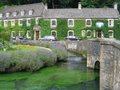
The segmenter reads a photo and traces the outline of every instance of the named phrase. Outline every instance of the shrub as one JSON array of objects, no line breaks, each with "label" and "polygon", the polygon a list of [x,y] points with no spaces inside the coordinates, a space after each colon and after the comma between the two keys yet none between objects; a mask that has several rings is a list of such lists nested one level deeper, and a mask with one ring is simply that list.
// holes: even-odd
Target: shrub
[{"label": "shrub", "polygon": [[10,32],[8,31],[4,32],[0,32],[0,38],[4,39],[6,41],[10,41]]},{"label": "shrub", "polygon": [[0,50],[8,50],[12,49],[12,45],[7,41],[5,41],[2,39],[0,39]]},{"label": "shrub", "polygon": [[55,64],[57,60],[57,56],[56,55],[52,50],[44,48],[30,46],[31,48],[32,49],[28,49],[26,45],[24,49],[19,46],[21,48],[19,48],[15,50],[5,52],[1,51],[0,54],[1,59],[0,60],[0,72],[8,72],[23,71],[36,71],[45,66],[45,65],[50,66]]}]

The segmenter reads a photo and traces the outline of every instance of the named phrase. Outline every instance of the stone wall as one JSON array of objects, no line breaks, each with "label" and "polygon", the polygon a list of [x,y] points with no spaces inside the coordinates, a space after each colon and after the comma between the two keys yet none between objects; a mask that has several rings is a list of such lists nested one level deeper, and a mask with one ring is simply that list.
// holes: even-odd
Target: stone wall
[{"label": "stone wall", "polygon": [[100,62],[101,66],[100,67],[100,90],[120,90],[120,41],[114,40],[110,40],[106,39],[105,41],[105,39],[101,41],[101,49]]}]

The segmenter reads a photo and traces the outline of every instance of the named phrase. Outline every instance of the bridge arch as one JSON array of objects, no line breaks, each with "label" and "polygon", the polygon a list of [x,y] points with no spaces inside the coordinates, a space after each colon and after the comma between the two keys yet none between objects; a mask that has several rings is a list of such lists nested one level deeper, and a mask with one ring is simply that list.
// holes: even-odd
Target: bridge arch
[{"label": "bridge arch", "polygon": [[99,70],[100,70],[100,61],[96,61],[94,65],[94,69]]}]

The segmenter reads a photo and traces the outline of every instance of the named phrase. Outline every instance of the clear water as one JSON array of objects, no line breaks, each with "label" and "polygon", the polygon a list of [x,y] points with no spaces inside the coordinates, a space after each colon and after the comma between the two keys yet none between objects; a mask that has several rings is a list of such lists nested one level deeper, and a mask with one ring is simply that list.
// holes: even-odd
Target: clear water
[{"label": "clear water", "polygon": [[[63,62],[59,63],[56,65],[55,66],[46,68],[35,73],[23,72],[16,73],[10,74],[4,74],[0,75],[0,90],[99,90],[99,72],[97,71],[92,70],[87,68],[86,65],[86,60],[81,58],[81,57],[73,55],[70,55],[67,60],[68,60],[67,62]],[[94,77],[94,79],[90,80],[84,82],[80,82],[78,81],[80,80],[75,80],[75,82],[74,82],[74,78],[77,79],[77,76],[79,77],[83,77],[84,79],[84,76],[81,76],[81,75],[86,75],[88,73],[92,73],[92,77]],[[82,73],[87,73],[85,74],[81,74]],[[69,73],[71,74],[73,75],[69,75]],[[78,76],[79,73],[80,75],[80,76]],[[62,78],[61,76],[62,74]],[[85,79],[87,80],[87,78]],[[68,79],[70,80],[67,80]],[[69,84],[66,84],[67,83]]]}]

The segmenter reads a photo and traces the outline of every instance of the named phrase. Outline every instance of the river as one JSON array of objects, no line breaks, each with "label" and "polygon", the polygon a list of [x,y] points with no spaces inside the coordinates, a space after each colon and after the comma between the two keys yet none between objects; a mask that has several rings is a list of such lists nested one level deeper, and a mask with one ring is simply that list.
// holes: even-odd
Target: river
[{"label": "river", "polygon": [[92,70],[87,68],[86,65],[86,59],[81,58],[80,56],[75,56],[77,55],[70,54],[68,58],[67,57],[67,62],[61,62],[56,65],[52,67],[45,68],[41,70],[34,73],[26,72],[21,72],[9,74],[0,74],[0,90],[99,90],[99,72],[97,71]]}]

